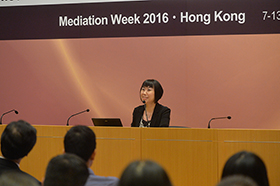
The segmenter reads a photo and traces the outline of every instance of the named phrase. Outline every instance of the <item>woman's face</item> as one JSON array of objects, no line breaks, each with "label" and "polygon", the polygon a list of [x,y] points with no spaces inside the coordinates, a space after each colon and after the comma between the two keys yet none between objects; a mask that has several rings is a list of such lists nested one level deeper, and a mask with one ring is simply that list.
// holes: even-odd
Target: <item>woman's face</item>
[{"label": "woman's face", "polygon": [[154,88],[150,87],[142,87],[140,93],[140,95],[141,101],[145,101],[147,103],[155,103],[155,93]]}]

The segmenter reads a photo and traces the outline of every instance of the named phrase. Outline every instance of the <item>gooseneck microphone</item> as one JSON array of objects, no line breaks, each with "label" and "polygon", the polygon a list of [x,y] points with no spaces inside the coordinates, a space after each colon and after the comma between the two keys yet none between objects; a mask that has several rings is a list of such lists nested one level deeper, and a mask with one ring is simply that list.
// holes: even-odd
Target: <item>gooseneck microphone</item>
[{"label": "gooseneck microphone", "polygon": [[91,110],[88,109],[83,111],[82,111],[72,115],[68,118],[67,123],[66,125],[69,126],[69,122],[70,118],[72,118],[74,116],[81,114],[85,112],[89,112]]},{"label": "gooseneck microphone", "polygon": [[210,128],[210,124],[212,120],[221,119],[231,119],[231,116],[226,116],[228,117],[221,117],[211,118],[208,123],[208,128]]},{"label": "gooseneck microphone", "polygon": [[147,111],[146,106],[145,102],[146,104],[145,100],[141,101],[143,102],[146,116],[147,121],[148,125],[147,127],[150,127],[150,120],[149,122]]},{"label": "gooseneck microphone", "polygon": [[12,110],[11,110],[2,114],[0,120],[0,124],[2,124],[2,120],[3,116],[9,113],[14,111],[16,115],[17,113],[18,115],[18,111],[14,109]]}]

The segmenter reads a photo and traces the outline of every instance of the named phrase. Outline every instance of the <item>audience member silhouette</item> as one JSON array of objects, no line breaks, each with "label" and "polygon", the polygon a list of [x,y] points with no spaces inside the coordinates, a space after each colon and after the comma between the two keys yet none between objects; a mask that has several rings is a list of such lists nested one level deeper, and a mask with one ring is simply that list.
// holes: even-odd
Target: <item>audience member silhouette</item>
[{"label": "audience member silhouette", "polygon": [[20,172],[26,174],[34,179],[40,184],[41,184],[37,179],[26,173],[22,171],[19,167],[19,165],[22,159],[26,156],[27,156],[34,146],[38,137],[36,136],[37,132],[36,129],[27,122],[23,120],[18,120],[20,121],[15,121],[8,124],[4,130],[1,136],[1,148],[2,156],[4,156],[0,158],[0,175],[5,172],[8,171],[15,171]]},{"label": "audience member silhouette", "polygon": [[264,163],[260,157],[255,154],[251,152],[244,151],[240,151],[229,158],[226,163],[223,169],[222,175],[222,179],[228,176],[235,175],[242,175],[247,176],[253,179],[258,185],[259,186],[269,186],[269,184],[266,167]]},{"label": "audience member silhouette", "polygon": [[256,182],[251,178],[246,176],[240,175],[231,175],[233,176],[228,176],[222,179],[216,186],[258,186]]},{"label": "audience member silhouette", "polygon": [[119,180],[118,178],[109,176],[110,177],[99,176],[95,175],[91,168],[90,168],[95,158],[96,152],[96,137],[94,132],[88,127],[79,125],[80,126],[75,126],[70,129],[66,134],[64,138],[64,144],[65,152],[68,153],[72,153],[77,155],[83,159],[86,163],[88,167],[89,174],[90,174],[87,181],[85,186],[116,186]]},{"label": "audience member silhouette", "polygon": [[65,153],[66,154],[59,155],[51,159],[47,167],[43,186],[84,186],[86,182],[89,175],[88,169],[84,160],[77,156],[77,155]]},{"label": "audience member silhouette", "polygon": [[152,161],[148,160],[144,161],[135,161],[129,164],[122,174],[118,186],[170,186],[172,185],[167,174],[163,168],[158,164]]}]

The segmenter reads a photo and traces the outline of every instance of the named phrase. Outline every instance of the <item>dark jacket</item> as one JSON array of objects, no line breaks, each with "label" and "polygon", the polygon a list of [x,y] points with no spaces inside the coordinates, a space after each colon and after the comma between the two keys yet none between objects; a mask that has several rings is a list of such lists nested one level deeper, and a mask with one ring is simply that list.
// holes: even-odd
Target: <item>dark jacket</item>
[{"label": "dark jacket", "polygon": [[0,175],[5,172],[8,171],[15,171],[20,173],[25,174],[29,176],[33,179],[37,181],[39,184],[40,186],[41,184],[41,182],[37,180],[37,179],[30,175],[26,173],[21,170],[20,169],[18,165],[14,162],[10,160],[2,158],[0,158]]},{"label": "dark jacket", "polygon": [[[157,103],[154,109],[154,110],[151,121],[151,127],[169,127],[170,118],[170,114],[171,110],[169,108]],[[144,109],[144,105],[142,105],[137,107],[136,107],[133,112],[133,120],[131,124],[131,127],[139,127],[141,119],[143,115]]]}]

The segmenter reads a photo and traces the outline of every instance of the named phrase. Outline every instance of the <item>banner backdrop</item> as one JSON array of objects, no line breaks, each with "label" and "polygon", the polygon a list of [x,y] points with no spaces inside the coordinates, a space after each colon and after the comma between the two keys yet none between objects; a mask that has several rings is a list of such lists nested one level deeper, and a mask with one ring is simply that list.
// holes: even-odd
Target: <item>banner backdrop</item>
[{"label": "banner backdrop", "polygon": [[237,0],[227,1],[181,0],[171,1],[157,1],[115,2],[71,4],[40,6],[36,5],[30,6],[6,7],[2,7],[0,17],[2,27],[1,39],[43,39],[68,38],[118,37],[157,36],[207,35],[228,34],[253,34],[280,33],[280,2],[273,0]]},{"label": "banner backdrop", "polygon": [[206,128],[209,120],[214,117],[232,116],[232,120],[213,120],[210,126],[214,128],[254,128],[279,129],[280,117],[279,113],[280,97],[279,75],[280,65],[280,2],[273,0],[252,0],[208,1],[202,0],[168,1],[96,1],[62,2],[40,1],[40,4],[29,1],[0,1],[0,43],[1,69],[0,114],[15,108],[19,111],[18,115],[11,113],[3,117],[3,124],[18,119],[24,119],[33,124],[56,124],[65,125],[69,116],[89,108],[91,112],[73,117],[70,121],[70,125],[79,124],[92,125],[91,117],[120,117],[124,126],[130,126],[133,108],[142,104],[139,98],[139,89],[144,80],[150,78],[158,79],[165,90],[160,103],[171,108],[171,125],[199,128]]}]

